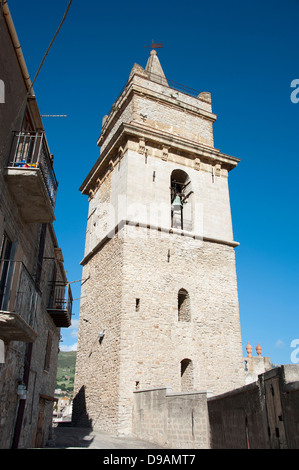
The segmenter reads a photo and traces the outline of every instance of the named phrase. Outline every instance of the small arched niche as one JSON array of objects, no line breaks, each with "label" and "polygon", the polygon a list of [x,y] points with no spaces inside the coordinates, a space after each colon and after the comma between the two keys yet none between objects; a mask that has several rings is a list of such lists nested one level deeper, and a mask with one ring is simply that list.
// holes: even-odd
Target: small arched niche
[{"label": "small arched niche", "polygon": [[178,293],[178,321],[186,322],[190,322],[191,320],[190,298],[188,291],[184,289],[180,289]]},{"label": "small arched niche", "polygon": [[181,361],[181,391],[184,392],[192,391],[193,389],[193,363],[191,359],[186,358]]}]

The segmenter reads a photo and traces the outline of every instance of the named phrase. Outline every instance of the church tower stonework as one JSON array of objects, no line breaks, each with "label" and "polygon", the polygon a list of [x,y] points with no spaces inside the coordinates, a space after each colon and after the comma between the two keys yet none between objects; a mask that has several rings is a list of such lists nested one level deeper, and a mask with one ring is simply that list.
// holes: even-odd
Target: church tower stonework
[{"label": "church tower stonework", "polygon": [[213,127],[216,117],[212,110],[210,93],[181,88],[166,79],[155,50],[152,50],[145,69],[135,63],[125,87],[103,122],[98,144],[101,149],[100,156],[81,186],[80,191],[89,197],[89,207],[83,268],[73,418],[76,425],[90,425],[95,429],[128,435],[132,430],[133,391],[166,386],[178,393],[205,390],[217,395],[245,384],[240,325],[234,248],[238,245],[233,238],[228,182],[228,173],[237,166],[239,160],[214,148]]}]

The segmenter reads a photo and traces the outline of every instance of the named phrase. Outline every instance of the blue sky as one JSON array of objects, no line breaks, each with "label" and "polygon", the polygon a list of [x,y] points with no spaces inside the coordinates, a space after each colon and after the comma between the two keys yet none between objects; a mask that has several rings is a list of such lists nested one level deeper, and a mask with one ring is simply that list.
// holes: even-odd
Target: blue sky
[{"label": "blue sky", "polygon": [[[201,91],[211,91],[213,110],[218,116],[214,129],[215,148],[242,159],[229,178],[234,237],[240,244],[236,251],[241,327],[244,352],[248,340],[255,350],[258,341],[262,347],[262,355],[269,356],[274,363],[290,363],[296,338],[299,346],[298,297],[299,266],[298,239],[298,160],[299,104],[291,102],[291,82],[299,77],[298,52],[299,26],[299,0],[229,1],[197,1],[121,2],[73,1],[69,14],[47,58],[34,87],[41,114],[68,114],[67,118],[43,118],[50,148],[55,157],[55,170],[59,183],[55,227],[59,243],[63,251],[69,280],[82,279],[80,262],[83,257],[88,204],[86,196],[81,195],[78,188],[99,155],[96,141],[100,133],[102,117],[107,114],[126,81],[134,63],[146,66],[152,40],[165,44],[158,55],[167,78]],[[66,10],[69,0],[54,0],[50,2],[11,0],[9,5],[30,75],[34,77],[43,56]],[[62,330],[63,338],[61,349],[71,348],[75,344],[79,314],[79,301],[74,301],[73,327]],[[80,283],[73,284],[74,298],[80,298]],[[299,351],[294,359],[299,360]]]}]

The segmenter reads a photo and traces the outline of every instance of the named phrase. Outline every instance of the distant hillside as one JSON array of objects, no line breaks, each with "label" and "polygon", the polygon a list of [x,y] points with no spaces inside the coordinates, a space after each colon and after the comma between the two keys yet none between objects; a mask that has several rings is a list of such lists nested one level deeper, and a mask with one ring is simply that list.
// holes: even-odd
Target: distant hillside
[{"label": "distant hillside", "polygon": [[76,351],[64,352],[60,351],[58,355],[58,363],[56,383],[56,389],[62,389],[62,395],[72,396],[74,384],[75,371],[76,355]]}]

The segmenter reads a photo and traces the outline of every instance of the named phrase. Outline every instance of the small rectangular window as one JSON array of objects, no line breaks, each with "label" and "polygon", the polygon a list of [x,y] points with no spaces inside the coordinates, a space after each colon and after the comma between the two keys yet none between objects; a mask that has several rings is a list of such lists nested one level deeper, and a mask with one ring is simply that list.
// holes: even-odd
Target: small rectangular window
[{"label": "small rectangular window", "polygon": [[140,299],[138,298],[136,298],[136,311],[137,313],[140,309]]}]

